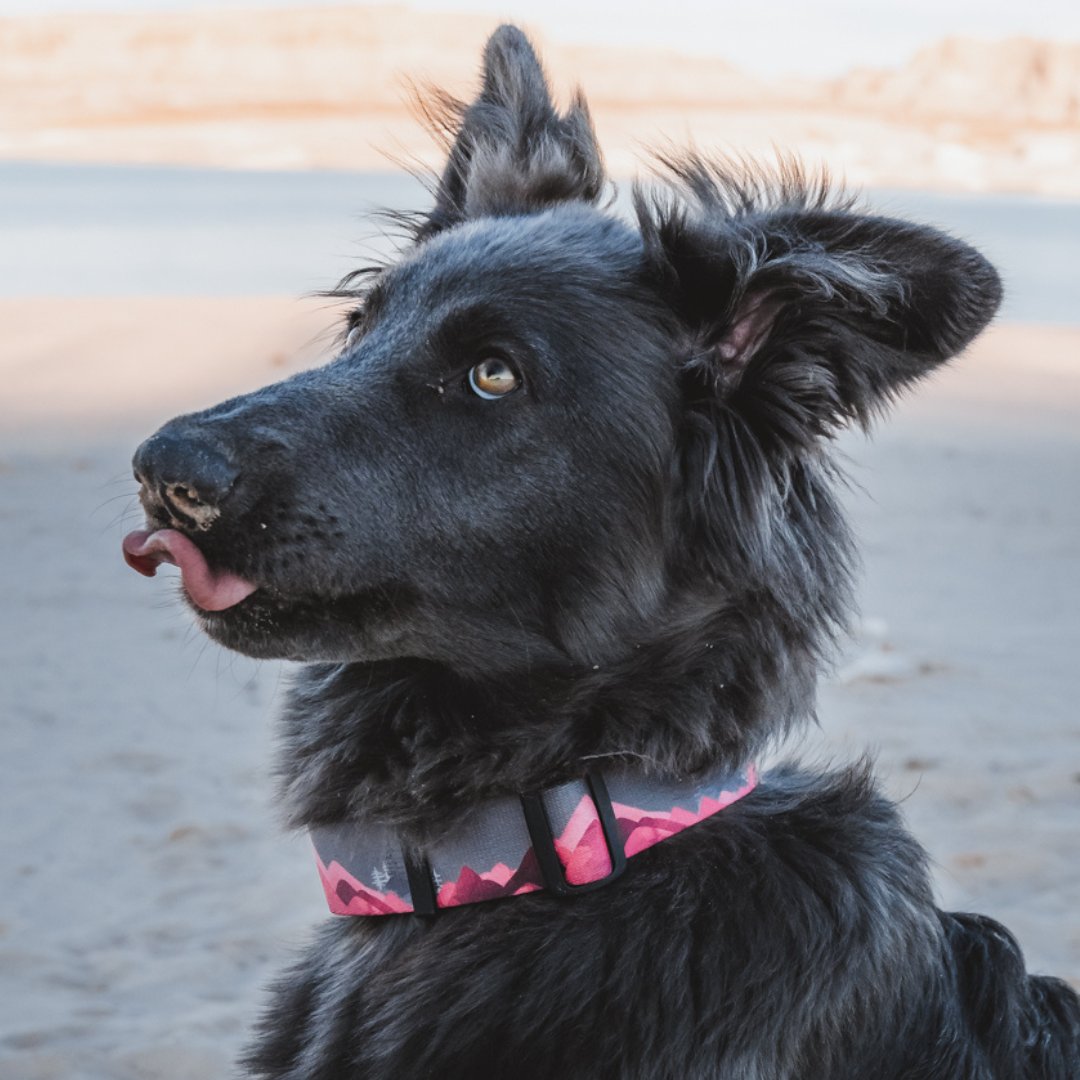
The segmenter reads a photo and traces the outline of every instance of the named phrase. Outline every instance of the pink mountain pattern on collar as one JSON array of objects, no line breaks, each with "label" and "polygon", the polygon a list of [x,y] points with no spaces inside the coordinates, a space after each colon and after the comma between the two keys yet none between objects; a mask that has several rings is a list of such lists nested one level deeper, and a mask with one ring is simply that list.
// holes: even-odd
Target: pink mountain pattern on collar
[{"label": "pink mountain pattern on collar", "polygon": [[[436,904],[441,909],[543,890],[543,880],[518,801],[508,797],[483,804],[456,831],[427,853],[436,886]],[[391,828],[349,822],[311,830],[318,869],[330,910],[337,915],[367,916],[401,914],[413,911],[404,856]],[[625,853],[629,858],[717,813],[750,793],[757,785],[756,769],[751,765],[693,782],[656,781],[624,769],[604,773]],[[601,880],[611,872],[611,863],[598,814],[584,779],[544,791],[543,801],[555,835],[555,849],[571,886]]]}]

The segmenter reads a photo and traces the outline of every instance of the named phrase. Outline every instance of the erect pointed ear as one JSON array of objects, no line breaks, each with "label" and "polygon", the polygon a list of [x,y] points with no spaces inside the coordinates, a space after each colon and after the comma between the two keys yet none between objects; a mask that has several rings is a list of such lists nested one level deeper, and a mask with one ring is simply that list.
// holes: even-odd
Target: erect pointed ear
[{"label": "erect pointed ear", "polygon": [[637,206],[652,271],[688,333],[687,390],[697,407],[734,412],[764,452],[799,450],[851,420],[864,425],[903,388],[964,348],[989,323],[1001,300],[1001,283],[992,265],[971,247],[932,228],[853,212],[850,202],[831,198],[823,181],[809,183],[797,166],[787,161],[774,173],[712,165],[693,157],[666,163],[679,182],[679,194],[666,200],[638,193]]},{"label": "erect pointed ear", "polygon": [[435,191],[435,205],[417,231],[419,240],[467,219],[483,216],[513,215],[537,211],[559,202],[577,200],[596,202],[605,182],[603,163],[586,103],[578,92],[564,116],[556,113],[542,67],[525,33],[512,25],[502,25],[493,33],[484,49],[482,87],[477,99],[468,106],[442,94],[423,106],[430,124],[445,137],[450,154]]}]

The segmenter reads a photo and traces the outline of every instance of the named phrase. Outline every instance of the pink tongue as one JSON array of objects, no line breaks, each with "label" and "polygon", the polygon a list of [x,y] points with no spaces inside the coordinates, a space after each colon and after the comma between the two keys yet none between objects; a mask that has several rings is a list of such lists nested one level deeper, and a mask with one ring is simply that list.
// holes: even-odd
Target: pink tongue
[{"label": "pink tongue", "polygon": [[257,586],[235,574],[227,572],[214,573],[209,567],[199,548],[179,531],[169,529],[154,531],[135,531],[125,537],[122,546],[125,559],[130,566],[145,576],[154,576],[159,565],[164,562],[175,565],[180,569],[183,586],[194,604],[204,611],[221,611],[236,605],[256,590]]}]

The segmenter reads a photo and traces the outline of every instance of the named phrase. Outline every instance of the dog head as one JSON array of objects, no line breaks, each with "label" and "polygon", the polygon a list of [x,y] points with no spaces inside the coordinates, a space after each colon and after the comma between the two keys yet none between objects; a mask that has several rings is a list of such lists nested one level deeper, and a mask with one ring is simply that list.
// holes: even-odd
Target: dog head
[{"label": "dog head", "polygon": [[540,64],[520,30],[503,26],[486,45],[482,91],[467,107],[442,98],[431,112],[447,135],[448,158],[429,210],[414,221],[413,241],[397,263],[340,290],[355,300],[341,354],[328,365],[169,423],[140,447],[133,462],[150,528],[125,540],[129,562],[148,573],[163,559],[180,564],[188,598],[209,636],[253,656],[338,661],[421,658],[476,677],[556,667],[590,670],[683,627],[703,623],[733,639],[768,621],[788,653],[810,666],[846,611],[849,543],[830,489],[829,439],[844,424],[865,424],[899,392],[964,347],[991,319],[1001,295],[995,270],[969,246],[928,228],[859,213],[788,163],[773,171],[711,164],[693,155],[665,160],[666,182],[636,192],[633,220],[601,207],[607,180],[586,106],[579,96],[563,115],[554,108]]}]

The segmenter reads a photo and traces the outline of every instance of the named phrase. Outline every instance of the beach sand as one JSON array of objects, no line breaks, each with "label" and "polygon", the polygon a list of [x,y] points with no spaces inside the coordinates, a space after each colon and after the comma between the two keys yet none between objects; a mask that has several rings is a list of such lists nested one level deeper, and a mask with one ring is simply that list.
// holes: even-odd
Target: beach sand
[{"label": "beach sand", "polygon": [[[228,655],[195,634],[167,571],[148,582],[122,564],[119,539],[139,522],[128,461],[136,443],[169,416],[286,375],[329,348],[318,332],[333,321],[325,303],[270,299],[0,300],[0,678],[3,688],[0,866],[0,1076],[6,1080],[191,1080],[228,1075],[269,981],[326,913],[307,841],[281,832],[271,794],[273,720],[289,670]],[[1018,935],[1033,970],[1055,972],[1080,985],[1080,623],[1080,330],[1001,325],[894,411],[869,443],[854,434],[842,440],[854,486],[848,498],[864,555],[861,629],[821,694],[820,726],[782,754],[837,761],[872,752],[883,784],[932,855],[941,904],[999,917]]]}]

